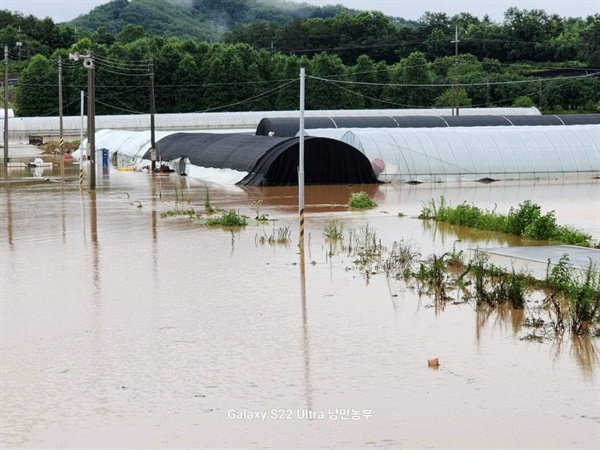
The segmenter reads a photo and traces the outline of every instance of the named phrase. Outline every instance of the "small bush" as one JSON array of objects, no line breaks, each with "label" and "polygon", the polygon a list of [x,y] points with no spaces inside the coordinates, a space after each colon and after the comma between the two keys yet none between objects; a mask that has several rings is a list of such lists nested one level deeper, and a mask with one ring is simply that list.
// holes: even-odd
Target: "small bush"
[{"label": "small bush", "polygon": [[377,204],[366,192],[362,191],[361,192],[351,193],[348,204],[349,207],[357,209],[368,209],[376,207]]},{"label": "small bush", "polygon": [[237,211],[233,210],[228,210],[230,211],[223,212],[221,216],[217,217],[213,217],[206,220],[206,225],[210,227],[241,227],[247,225],[247,220],[246,216],[240,215]]}]

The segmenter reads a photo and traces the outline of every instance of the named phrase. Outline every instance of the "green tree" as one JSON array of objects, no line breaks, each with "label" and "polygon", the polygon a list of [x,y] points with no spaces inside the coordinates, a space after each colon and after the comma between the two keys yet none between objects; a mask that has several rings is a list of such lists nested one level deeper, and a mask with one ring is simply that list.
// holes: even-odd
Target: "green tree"
[{"label": "green tree", "polygon": [[[455,91],[452,89],[447,89],[446,91],[435,99],[435,107],[451,107],[455,105]],[[463,89],[459,89],[459,105],[462,107],[471,107],[472,103],[471,99],[468,97],[467,92]]]},{"label": "green tree", "polygon": [[[338,87],[335,83],[314,79],[308,79],[306,85],[306,109],[325,109],[348,108],[352,103],[351,94],[347,91],[347,87],[340,84]],[[339,80],[343,81],[347,80],[347,70],[341,60],[338,56],[325,53],[320,53],[311,59],[310,70],[306,72],[312,76],[335,80]]]},{"label": "green tree", "polygon": [[58,110],[58,94],[55,88],[57,77],[57,70],[54,62],[42,55],[35,55],[28,66],[23,72],[20,79],[16,94],[16,101],[17,111],[20,116],[35,116],[56,114]]}]

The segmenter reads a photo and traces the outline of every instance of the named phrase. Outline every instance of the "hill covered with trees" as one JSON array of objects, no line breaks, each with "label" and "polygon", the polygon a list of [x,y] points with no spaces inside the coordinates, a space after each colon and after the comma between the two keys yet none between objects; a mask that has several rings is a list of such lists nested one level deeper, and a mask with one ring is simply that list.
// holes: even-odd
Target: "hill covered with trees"
[{"label": "hill covered with trees", "polygon": [[259,21],[270,21],[281,24],[294,19],[333,17],[340,12],[349,10],[341,6],[331,6],[319,7],[303,4],[284,2],[280,0],[115,0],[97,7],[88,13],[73,20],[71,24],[93,32],[102,27],[110,34],[119,34],[127,24],[142,26],[148,33],[165,37],[192,38],[202,40],[219,40],[223,33],[231,30],[238,26]]},{"label": "hill covered with trees", "polygon": [[[501,24],[465,13],[452,16],[441,13],[427,13],[415,23],[389,18],[380,13],[303,7],[287,11],[283,2],[264,3],[256,0],[188,1],[185,9],[180,0],[117,0],[91,11],[102,11],[105,17],[94,31],[69,24],[54,24],[50,18],[41,20],[0,11],[0,37],[11,49],[10,71],[21,73],[16,100],[18,115],[49,115],[58,113],[57,58],[63,59],[65,114],[78,114],[79,91],[86,88],[86,71],[80,62],[68,62],[68,53],[93,51],[96,57],[97,114],[149,112],[149,60],[154,60],[157,112],[174,112],[296,109],[298,101],[298,74],[300,66],[307,68],[307,107],[314,109],[351,108],[384,108],[449,106],[456,77],[453,39],[455,26],[460,31],[458,79],[462,106],[535,105],[546,111],[597,111],[600,95],[600,81],[594,68],[600,65],[600,15],[583,18],[563,18],[537,10],[508,9]],[[132,19],[136,7],[149,18],[163,7],[176,8],[182,15],[181,23],[204,23],[206,33],[217,33],[221,38],[180,37],[149,30]],[[17,56],[16,41],[22,42],[20,62]],[[164,21],[156,14],[156,23]],[[145,4],[156,9],[142,9]]]}]

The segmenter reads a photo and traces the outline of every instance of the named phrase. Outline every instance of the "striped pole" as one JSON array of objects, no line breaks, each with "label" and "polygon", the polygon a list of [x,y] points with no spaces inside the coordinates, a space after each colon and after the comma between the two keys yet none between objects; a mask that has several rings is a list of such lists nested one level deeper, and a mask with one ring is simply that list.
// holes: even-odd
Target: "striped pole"
[{"label": "striped pole", "polygon": [[303,250],[304,246],[304,233],[305,229],[304,204],[304,144],[305,138],[304,134],[305,122],[304,118],[305,98],[305,68],[301,67],[300,70],[300,117],[299,154],[299,167],[298,176],[299,198],[299,206],[300,240],[299,245]]},{"label": "striped pole", "polygon": [[80,116],[81,120],[80,135],[80,142],[79,147],[80,153],[79,176],[79,181],[80,193],[83,193],[83,164],[85,152],[84,151],[83,140],[84,140],[83,136],[84,118],[84,91],[80,91]]}]

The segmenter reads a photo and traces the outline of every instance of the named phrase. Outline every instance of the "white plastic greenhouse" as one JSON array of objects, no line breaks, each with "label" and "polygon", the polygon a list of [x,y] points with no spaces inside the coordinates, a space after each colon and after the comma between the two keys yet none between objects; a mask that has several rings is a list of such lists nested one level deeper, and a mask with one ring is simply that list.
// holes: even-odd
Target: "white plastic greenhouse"
[{"label": "white plastic greenhouse", "polygon": [[571,126],[480,127],[383,129],[313,129],[304,131],[307,136],[325,137],[340,140],[360,150],[371,162],[380,182],[419,182],[494,179],[512,179],[545,178],[568,174],[587,174],[591,176],[600,176],[600,125],[575,125]]},{"label": "white plastic greenhouse", "polygon": [[[195,113],[181,114],[157,114],[155,118],[156,129],[162,131],[177,130],[181,131],[200,130],[209,131],[223,129],[245,129],[254,131],[263,118],[275,116],[280,117],[299,117],[299,111],[263,111],[258,112]],[[30,136],[40,136],[48,139],[57,138],[59,134],[59,117],[10,117],[8,126],[9,132],[9,138],[12,142],[27,143]],[[306,111],[306,117],[374,116],[445,115],[452,115],[451,109],[396,109],[374,110],[328,110]],[[110,129],[131,130],[150,130],[150,117],[147,113],[139,115],[102,115],[96,116],[96,130]],[[540,110],[533,108],[465,108],[460,110],[460,115],[541,115]],[[81,128],[81,116],[64,116],[63,121],[63,136],[75,139],[79,137]],[[0,129],[0,141],[3,141],[3,129]],[[87,127],[87,117],[84,116],[84,127]]]}]

